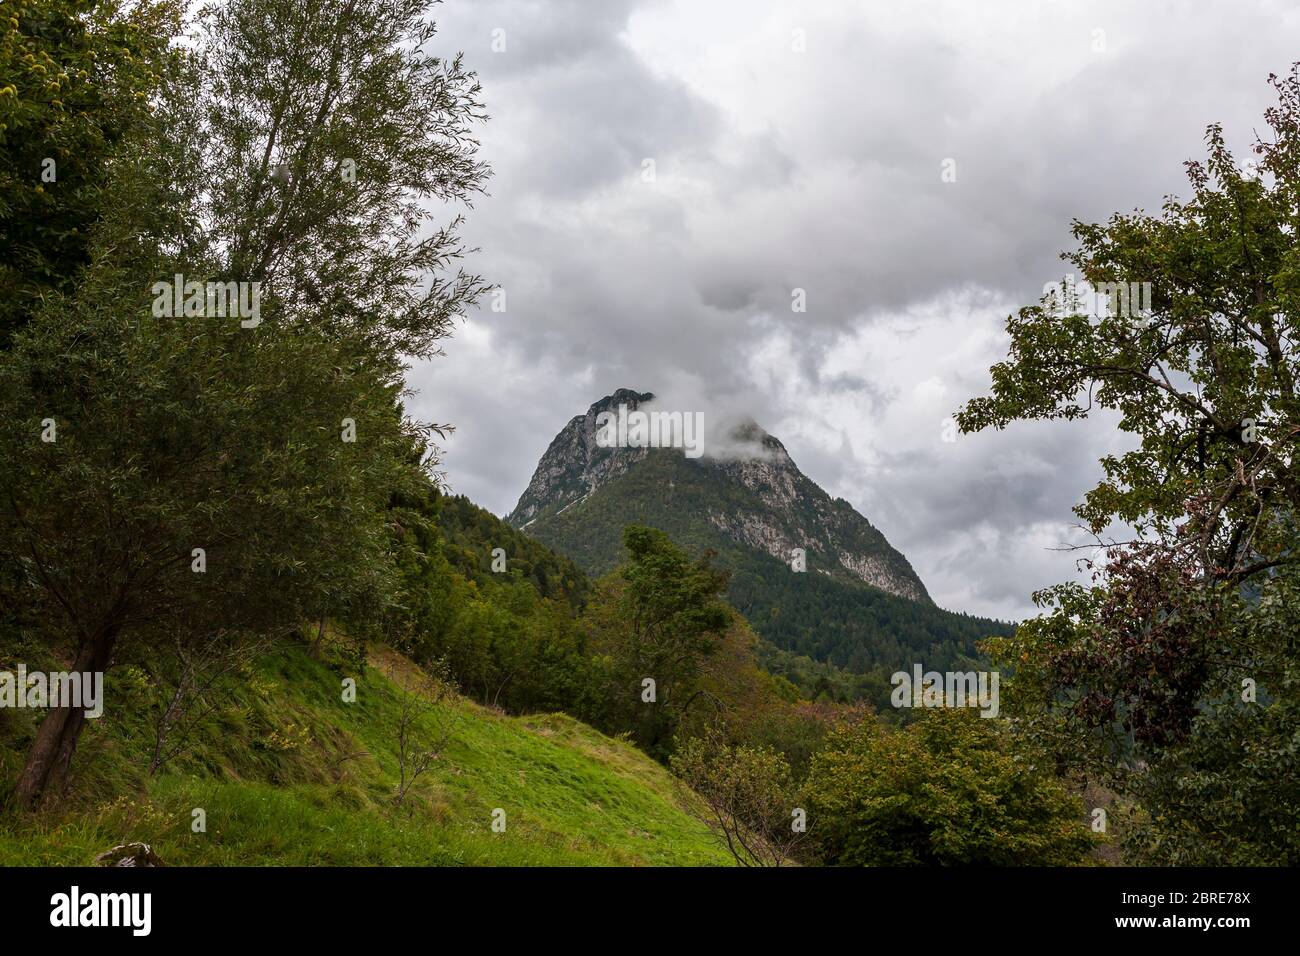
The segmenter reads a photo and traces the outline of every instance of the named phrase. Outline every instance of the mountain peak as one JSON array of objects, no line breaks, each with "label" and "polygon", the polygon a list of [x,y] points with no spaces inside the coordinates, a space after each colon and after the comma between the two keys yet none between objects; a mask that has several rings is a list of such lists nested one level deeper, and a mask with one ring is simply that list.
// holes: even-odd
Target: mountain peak
[{"label": "mountain peak", "polygon": [[652,402],[656,395],[650,392],[642,392],[632,389],[621,387],[609,395],[595,402],[589,407],[587,415],[593,417],[603,411],[609,411],[615,409],[620,405],[626,405],[630,411],[636,409],[641,405]]},{"label": "mountain peak", "polygon": [[[704,458],[689,458],[678,448],[604,447],[597,441],[598,417],[625,404],[629,412],[653,403],[654,394],[620,388],[571,420],[552,441],[507,522],[565,551],[563,544],[548,540],[558,522],[575,529],[597,511],[612,518],[606,541],[592,544],[597,558],[586,570],[602,572],[616,560],[624,523],[643,523],[658,526],[684,541],[745,548],[788,563],[797,548],[806,555],[810,574],[817,572],[927,604],[931,599],[910,565],[867,520],[842,499],[833,498],[799,470],[781,442],[748,417],[728,428],[714,427],[704,445]],[[582,564],[582,554],[570,552]]]}]

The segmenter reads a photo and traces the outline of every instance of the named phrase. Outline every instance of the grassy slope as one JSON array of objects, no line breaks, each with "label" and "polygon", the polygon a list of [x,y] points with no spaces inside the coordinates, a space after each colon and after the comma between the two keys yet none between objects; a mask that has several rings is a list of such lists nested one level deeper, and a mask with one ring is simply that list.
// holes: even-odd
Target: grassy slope
[{"label": "grassy slope", "polygon": [[[143,840],[170,865],[710,865],[730,862],[702,825],[681,810],[670,774],[633,748],[564,715],[509,718],[459,700],[443,714],[456,720],[451,744],[399,810],[390,804],[397,777],[395,727],[400,693],[390,678],[414,669],[406,659],[380,648],[357,683],[357,702],[342,703],[340,682],[350,671],[343,663],[321,664],[296,647],[260,659],[247,673],[222,683],[220,709],[203,722],[190,753],[155,779],[144,774],[151,737],[147,703],[152,693],[140,672],[126,667],[108,676],[106,713],[84,736],[70,793],[61,809],[27,818],[0,816],[0,865],[89,864],[96,853],[123,841]],[[24,744],[35,727],[35,714],[10,710],[0,725],[0,788],[9,789],[17,773]],[[207,833],[191,833],[192,809],[206,810]],[[491,832],[492,809],[506,810],[507,832]]]}]

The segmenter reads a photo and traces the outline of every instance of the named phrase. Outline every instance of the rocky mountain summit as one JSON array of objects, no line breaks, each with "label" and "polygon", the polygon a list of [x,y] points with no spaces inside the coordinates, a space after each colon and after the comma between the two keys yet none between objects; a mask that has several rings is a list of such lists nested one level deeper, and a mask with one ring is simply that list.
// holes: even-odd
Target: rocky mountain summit
[{"label": "rocky mountain summit", "polygon": [[[731,426],[704,443],[702,457],[690,459],[678,448],[634,447],[635,435],[625,447],[606,447],[600,436],[603,423],[620,414],[680,411],[656,408],[653,393],[619,389],[574,418],[559,432],[542,457],[529,484],[507,522],[570,554],[590,570],[601,573],[616,562],[617,536],[604,547],[573,541],[591,526],[578,518],[612,510],[688,539],[700,538],[716,546],[720,540],[790,563],[802,548],[809,569],[848,582],[864,584],[913,601],[931,603],[926,589],[904,556],[889,544],[883,534],[845,500],[832,497],[800,471],[780,441],[750,420]],[[657,475],[648,488],[629,478]],[[635,500],[626,497],[636,488]]]}]

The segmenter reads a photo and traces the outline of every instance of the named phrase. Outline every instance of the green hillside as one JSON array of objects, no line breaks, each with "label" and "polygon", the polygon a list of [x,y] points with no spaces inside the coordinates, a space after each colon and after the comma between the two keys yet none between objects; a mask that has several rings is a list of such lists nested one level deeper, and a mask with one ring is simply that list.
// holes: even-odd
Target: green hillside
[{"label": "green hillside", "polygon": [[948,611],[844,579],[843,571],[833,557],[808,551],[806,573],[794,573],[786,563],[737,543],[707,519],[710,514],[742,510],[750,500],[747,490],[719,480],[707,466],[671,451],[653,451],[631,469],[611,479],[587,497],[556,512],[545,512],[525,527],[528,533],[568,556],[590,574],[606,573],[620,562],[622,529],[631,523],[658,527],[692,552],[715,549],[719,566],[733,571],[728,598],[762,636],[778,648],[854,671],[909,669],[915,661],[940,670],[957,669],[976,654],[975,643],[992,635],[1009,635],[1014,629],[1009,624]]},{"label": "green hillside", "polygon": [[[54,811],[0,819],[0,865],[89,865],[97,854],[121,842],[147,841],[168,865],[727,865],[731,859],[700,824],[678,808],[679,791],[667,771],[632,747],[562,714],[510,718],[461,699],[432,711],[426,719],[451,722],[451,742],[399,809],[392,802],[398,778],[397,731],[404,681],[419,674],[408,660],[385,648],[372,649],[371,662],[358,677],[355,703],[342,702],[341,681],[353,671],[342,654],[322,663],[297,646],[279,649],[223,683],[213,697],[221,703],[197,728],[191,750],[156,777],[147,776],[152,729],[142,671],[128,666],[110,673],[105,692],[118,703],[85,733],[67,799]],[[0,711],[0,780],[13,780],[36,724],[30,712]],[[206,833],[191,832],[195,807],[206,812]],[[506,832],[492,832],[492,813],[505,810]]]},{"label": "green hillside", "polygon": [[541,598],[565,601],[575,609],[582,606],[590,592],[590,581],[571,559],[556,553],[534,538],[516,529],[500,518],[461,495],[440,495],[435,498],[439,547],[453,569],[464,578],[484,587],[500,581],[502,577],[491,570],[492,549],[499,548],[506,553],[509,578],[524,580],[533,587]]}]

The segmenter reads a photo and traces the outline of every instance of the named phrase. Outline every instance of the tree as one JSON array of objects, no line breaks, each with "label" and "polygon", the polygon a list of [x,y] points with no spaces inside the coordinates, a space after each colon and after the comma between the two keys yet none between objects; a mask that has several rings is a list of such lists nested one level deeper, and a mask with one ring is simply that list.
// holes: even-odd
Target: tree
[{"label": "tree", "polygon": [[123,143],[149,122],[150,106],[175,58],[168,39],[179,31],[181,5],[171,0],[126,3],[108,0],[7,0],[0,22],[0,178],[0,348],[28,320],[48,292],[69,290],[79,271],[90,263],[91,231],[107,207],[105,188],[111,164],[121,155]]},{"label": "tree", "polygon": [[710,828],[741,866],[777,867],[795,861],[796,853],[809,834],[788,764],[780,753],[766,746],[730,745],[722,728],[716,725],[703,735],[680,739],[669,764],[684,787],[683,804]]},{"label": "tree", "polygon": [[[1114,521],[1133,526],[1132,540],[1106,543],[1091,585],[1060,585],[1034,596],[1046,614],[1021,626],[1013,638],[989,642],[1001,661],[1018,671],[1008,697],[1026,729],[1054,748],[1062,768],[1078,768],[1141,800],[1151,821],[1144,852],[1149,860],[1222,862],[1237,850],[1259,858],[1295,860],[1297,665],[1295,591],[1300,484],[1295,453],[1300,430],[1296,351],[1300,340],[1300,65],[1284,78],[1270,77],[1279,101],[1265,113],[1270,135],[1256,140],[1254,167],[1239,167],[1216,124],[1207,130],[1208,160],[1186,163],[1190,198],[1167,198],[1160,214],[1115,215],[1105,224],[1073,224],[1079,249],[1064,256],[1109,300],[1103,309],[1087,309],[1069,296],[1051,296],[1009,318],[1010,357],[992,369],[992,394],[970,401],[957,418],[964,431],[1003,426],[1017,419],[1078,419],[1099,407],[1120,412],[1120,428],[1136,438],[1135,450],[1102,459],[1105,477],[1075,510],[1100,537]],[[1216,807],[1252,807],[1249,821],[1236,813],[1189,813],[1187,796],[1212,791]],[[1149,283],[1149,308],[1135,309],[1143,284]],[[1263,777],[1292,783],[1253,791]],[[1216,783],[1204,776],[1217,763]]]},{"label": "tree", "polygon": [[[80,670],[106,671],[125,640],[150,645],[177,637],[199,646],[231,631],[285,636],[329,613],[355,630],[378,629],[399,585],[388,511],[393,495],[415,496],[429,481],[428,428],[407,420],[399,410],[404,354],[429,354],[481,287],[455,266],[461,252],[454,223],[419,237],[434,215],[425,198],[462,199],[479,187],[485,174],[466,131],[479,116],[472,75],[423,51],[431,32],[422,3],[306,4],[274,0],[232,0],[209,17],[197,53],[177,56],[148,123],[121,146],[91,243],[90,262],[69,290],[51,293],[0,360],[0,568],[5,604],[23,608],[25,621]],[[176,275],[263,284],[259,321],[155,314],[153,284]],[[84,722],[83,712],[57,707],[43,720],[16,788],[16,802],[27,806],[64,778]],[[345,148],[358,158],[355,180],[331,164]],[[273,165],[290,169],[288,182],[273,176]]]},{"label": "tree", "polygon": [[417,779],[425,773],[442,754],[451,738],[454,720],[448,709],[455,698],[455,689],[445,662],[435,661],[417,677],[409,674],[398,679],[398,710],[395,739],[399,773],[398,784],[394,794],[394,806],[401,807]]},{"label": "tree", "polygon": [[1067,865],[1080,862],[1095,841],[1087,827],[1082,802],[1069,796],[1053,776],[1050,761],[1035,757],[1033,751],[1017,748],[1003,725],[964,709],[923,711],[917,721],[902,729],[890,730],[872,717],[835,729],[813,759],[807,784],[808,816],[816,850],[828,865]]},{"label": "tree", "polygon": [[[409,439],[392,410],[392,392],[378,389],[372,377],[330,375],[339,353],[320,338],[262,336],[255,346],[238,338],[245,330],[180,324],[100,303],[125,303],[139,284],[133,278],[83,283],[78,296],[36,315],[0,364],[1,485],[6,489],[0,545],[5,563],[24,569],[14,594],[45,641],[67,650],[74,670],[103,672],[110,668],[121,639],[166,646],[176,639],[202,644],[232,631],[290,635],[327,594],[358,594],[358,600],[378,600],[391,589],[383,516],[390,487],[412,479],[397,462]],[[44,719],[18,785],[18,799],[26,803],[66,773],[83,721],[82,711],[59,708]],[[352,415],[367,438],[360,455],[338,439],[335,422]],[[42,442],[42,418],[52,421],[54,441]]]},{"label": "tree", "polygon": [[608,681],[603,725],[630,731],[639,745],[654,757],[665,757],[681,720],[691,708],[706,697],[698,682],[703,661],[712,654],[732,619],[732,612],[720,598],[727,585],[727,574],[711,567],[709,553],[694,562],[660,530],[633,525],[625,528],[624,541],[629,558],[620,570],[598,582],[597,593],[584,619],[593,651],[603,658]]},{"label": "tree", "polygon": [[484,118],[477,80],[458,56],[448,60],[428,52],[436,38],[436,24],[425,17],[432,0],[234,0],[215,9],[198,53],[204,64],[196,113],[206,136],[221,147],[200,151],[202,177],[211,198],[201,209],[201,229],[190,237],[198,249],[220,251],[215,274],[258,282],[285,307],[287,321],[308,324],[369,354],[390,361],[431,355],[467,305],[485,289],[481,279],[458,268],[466,249],[458,238],[461,216],[440,224],[434,206],[469,204],[490,173],[478,158],[474,129]]}]

